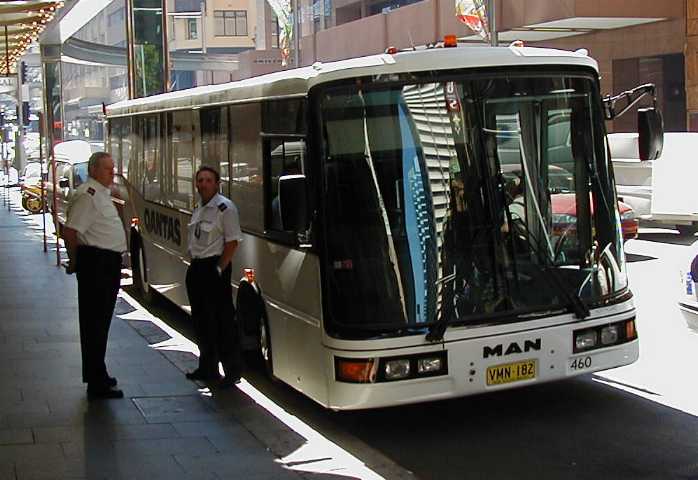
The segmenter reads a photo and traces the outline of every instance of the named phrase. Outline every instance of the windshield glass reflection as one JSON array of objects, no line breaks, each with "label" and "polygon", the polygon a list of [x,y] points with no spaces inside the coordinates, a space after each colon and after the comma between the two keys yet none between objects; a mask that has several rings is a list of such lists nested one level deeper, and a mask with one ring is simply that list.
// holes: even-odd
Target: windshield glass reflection
[{"label": "windshield glass reflection", "polygon": [[593,85],[587,78],[561,77],[510,77],[412,84],[387,89],[363,90],[355,86],[326,89],[321,97],[324,143],[324,235],[329,321],[335,328],[392,329],[398,326],[417,327],[436,322],[479,324],[498,318],[517,319],[514,315],[568,308],[570,295],[578,296],[590,305],[624,290],[627,286],[614,189],[606,155]]}]

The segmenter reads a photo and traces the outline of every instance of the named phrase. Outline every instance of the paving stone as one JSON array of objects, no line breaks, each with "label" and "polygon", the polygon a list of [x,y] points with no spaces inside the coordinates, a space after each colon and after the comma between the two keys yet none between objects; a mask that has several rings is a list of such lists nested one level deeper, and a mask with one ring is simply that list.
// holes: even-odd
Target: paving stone
[{"label": "paving stone", "polygon": [[0,446],[5,445],[34,444],[34,440],[33,435],[31,429],[26,428],[22,429],[0,429]]},{"label": "paving stone", "polygon": [[31,445],[4,445],[0,446],[0,463],[7,462],[14,462],[17,466],[27,464],[50,461],[56,459],[63,459],[63,454],[59,444],[33,444]]},{"label": "paving stone", "polygon": [[202,472],[213,473],[223,478],[267,479],[274,478],[299,478],[295,476],[285,476],[286,471],[271,454],[263,451],[259,451],[252,454],[248,452],[240,452],[243,454],[228,453],[224,454],[200,456],[194,455],[175,455],[176,461],[189,473]]},{"label": "paving stone", "polygon": [[150,423],[166,423],[192,421],[211,421],[225,418],[211,408],[198,396],[171,396],[169,397],[152,397],[134,398],[133,400],[145,418]]},{"label": "paving stone", "polygon": [[89,436],[100,436],[111,441],[134,439],[152,439],[175,438],[181,436],[177,430],[171,424],[138,424],[136,425],[112,425],[98,428],[92,431],[81,426],[69,427],[54,427],[36,428],[32,429],[36,443],[68,443],[72,442],[77,443],[84,440]]}]

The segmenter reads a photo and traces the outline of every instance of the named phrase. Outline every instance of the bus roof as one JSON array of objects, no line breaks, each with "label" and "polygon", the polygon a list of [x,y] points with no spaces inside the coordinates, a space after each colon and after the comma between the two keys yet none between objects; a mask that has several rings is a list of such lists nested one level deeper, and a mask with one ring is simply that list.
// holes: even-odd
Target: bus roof
[{"label": "bus roof", "polygon": [[597,62],[584,53],[539,48],[521,47],[462,46],[457,48],[446,48],[424,49],[393,54],[383,54],[325,63],[318,62],[310,66],[273,73],[229,83],[198,87],[137,99],[118,102],[107,107],[107,117],[209,106],[291,96],[305,96],[312,87],[319,84],[342,79],[371,75],[463,68],[511,67],[530,66],[580,66],[598,70]]}]

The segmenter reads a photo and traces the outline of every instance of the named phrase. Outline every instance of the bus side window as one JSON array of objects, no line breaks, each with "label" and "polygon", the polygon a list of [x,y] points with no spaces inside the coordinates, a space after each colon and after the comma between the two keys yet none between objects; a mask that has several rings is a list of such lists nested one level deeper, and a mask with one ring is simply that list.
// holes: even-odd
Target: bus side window
[{"label": "bus side window", "polygon": [[164,169],[163,181],[167,180],[162,186],[166,186],[165,205],[179,209],[192,210],[194,202],[193,170],[193,138],[192,111],[188,110],[168,112],[167,116],[168,120],[167,124],[168,132],[167,142],[170,150],[169,161],[163,165]]},{"label": "bus side window", "polygon": [[162,202],[162,187],[160,175],[161,165],[161,124],[159,115],[150,115],[144,118],[143,131],[143,148],[144,160],[143,193],[146,200],[159,203]]},{"label": "bus side window", "polygon": [[280,176],[304,174],[305,153],[306,151],[305,140],[296,138],[268,138],[265,142],[265,190],[265,226],[267,230],[280,232],[284,231],[281,224],[281,208],[278,195],[278,187]]},{"label": "bus side window", "polygon": [[202,162],[215,168],[220,172],[221,179],[220,186],[220,193],[227,197],[230,197],[230,173],[229,162],[228,109],[224,107],[215,107],[213,108],[201,110],[200,117],[201,134]]},{"label": "bus side window", "polygon": [[263,169],[263,143],[260,135],[261,123],[261,105],[258,101],[245,104],[233,105],[229,107],[229,135],[231,139],[228,148],[228,157],[230,161],[230,198],[238,208],[241,226],[244,231],[254,232],[264,234],[264,194],[262,173]]}]

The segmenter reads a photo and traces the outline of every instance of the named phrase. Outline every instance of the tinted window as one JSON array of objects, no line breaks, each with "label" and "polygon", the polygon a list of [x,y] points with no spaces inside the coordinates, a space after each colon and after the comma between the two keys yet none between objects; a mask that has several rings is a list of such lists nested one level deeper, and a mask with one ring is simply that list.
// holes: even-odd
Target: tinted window
[{"label": "tinted window", "polygon": [[220,192],[226,196],[230,195],[229,188],[230,170],[229,166],[228,117],[226,107],[217,108],[202,110],[200,118],[202,145],[202,163],[209,165],[215,168],[219,171],[221,177]]},{"label": "tinted window", "polygon": [[230,143],[231,175],[231,199],[238,208],[242,228],[260,233],[264,232],[263,207],[262,156],[262,145],[259,133],[261,125],[261,107],[259,103],[230,106],[230,129],[232,141]]},{"label": "tinted window", "polygon": [[294,99],[292,100],[280,100],[264,102],[263,107],[264,111],[263,116],[263,125],[262,132],[269,134],[303,134],[306,132],[305,109],[305,99]]},{"label": "tinted window", "polygon": [[277,138],[268,138],[265,143],[265,155],[267,160],[265,170],[265,176],[266,194],[265,198],[266,216],[266,228],[269,230],[282,231],[278,191],[279,177],[286,175],[302,174],[304,170],[306,146],[304,140]]},{"label": "tinted window", "polygon": [[162,198],[161,159],[160,118],[158,115],[144,117],[143,130],[143,152],[144,158],[143,193],[145,199],[156,202],[160,202]]},{"label": "tinted window", "polygon": [[189,209],[193,208],[193,145],[192,112],[187,110],[168,113],[168,144],[170,149],[169,162],[165,162],[163,180],[167,188],[164,200],[166,205],[174,208]]}]

